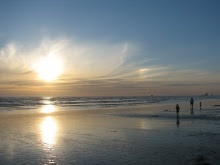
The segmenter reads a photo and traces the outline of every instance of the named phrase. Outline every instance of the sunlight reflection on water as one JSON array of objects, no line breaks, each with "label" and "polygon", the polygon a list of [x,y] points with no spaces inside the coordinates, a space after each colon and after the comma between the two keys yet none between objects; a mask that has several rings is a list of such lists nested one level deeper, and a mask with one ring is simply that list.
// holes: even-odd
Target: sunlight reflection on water
[{"label": "sunlight reflection on water", "polygon": [[44,99],[42,103],[44,104],[41,108],[41,112],[44,113],[50,113],[55,112],[56,108],[56,106],[52,104],[54,103],[48,99],[45,100]]},{"label": "sunlight reflection on water", "polygon": [[40,126],[41,130],[42,139],[43,143],[50,145],[50,146],[56,143],[56,137],[57,131],[58,127],[57,129],[57,124],[55,120],[50,116],[48,116],[44,118]]},{"label": "sunlight reflection on water", "polygon": [[44,113],[48,113],[55,112],[55,108],[56,109],[54,105],[45,105],[41,108],[41,112]]}]

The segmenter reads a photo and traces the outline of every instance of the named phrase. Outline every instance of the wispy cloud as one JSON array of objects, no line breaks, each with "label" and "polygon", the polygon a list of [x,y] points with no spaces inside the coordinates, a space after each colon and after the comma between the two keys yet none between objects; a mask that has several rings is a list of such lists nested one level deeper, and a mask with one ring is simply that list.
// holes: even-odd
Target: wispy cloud
[{"label": "wispy cloud", "polygon": [[44,39],[36,46],[30,45],[19,46],[15,43],[11,43],[7,44],[0,49],[0,63],[1,71],[5,72],[12,70],[16,72],[20,71],[22,72],[33,71],[33,65],[38,59],[48,55],[49,54],[55,54],[61,58],[65,66],[65,73],[72,73],[76,78],[81,77],[88,77],[99,76],[110,72],[118,67],[124,63],[129,56],[134,55],[134,53],[130,52],[135,46],[134,44],[122,43],[118,43],[96,42],[97,43],[89,42],[78,42],[73,40],[63,39],[52,40],[48,39]]},{"label": "wispy cloud", "polygon": [[[220,81],[220,76],[207,70],[197,69],[192,67],[176,66],[166,66],[162,64],[160,60],[152,57],[148,55],[147,51],[136,44],[127,42],[120,42],[116,43],[96,41],[98,42],[84,42],[63,38],[54,40],[48,39],[44,39],[37,44],[21,45],[12,42],[4,45],[0,49],[0,74],[1,94],[14,93],[20,93],[22,90],[28,94],[33,92],[38,95],[47,93],[53,95],[138,95],[171,93],[177,90],[184,90],[189,92],[191,88],[195,89],[200,88],[208,89],[209,85],[216,86]],[[49,54],[56,54],[62,61],[64,67],[64,71],[57,81],[50,84],[38,79],[34,68],[35,62]]]}]

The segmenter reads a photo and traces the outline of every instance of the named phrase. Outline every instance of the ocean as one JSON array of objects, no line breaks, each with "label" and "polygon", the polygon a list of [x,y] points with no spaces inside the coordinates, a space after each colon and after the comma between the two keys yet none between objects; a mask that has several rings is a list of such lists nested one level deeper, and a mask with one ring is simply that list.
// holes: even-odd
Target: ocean
[{"label": "ocean", "polygon": [[[39,107],[50,105],[58,107],[68,108],[68,110],[84,110],[100,108],[119,107],[126,106],[145,105],[165,103],[171,103],[175,104],[183,102],[186,102],[190,100],[191,96],[133,96],[131,97],[0,97],[0,110],[12,111],[13,110],[31,110],[41,108]],[[210,99],[219,99],[220,101],[220,96],[193,96],[195,103],[198,102]]]}]

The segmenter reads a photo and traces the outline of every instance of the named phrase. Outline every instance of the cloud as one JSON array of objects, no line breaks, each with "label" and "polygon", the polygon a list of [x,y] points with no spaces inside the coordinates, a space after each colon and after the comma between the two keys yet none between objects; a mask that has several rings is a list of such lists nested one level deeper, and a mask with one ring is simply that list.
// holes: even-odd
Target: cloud
[{"label": "cloud", "polygon": [[[5,93],[15,91],[18,93],[22,91],[22,88],[27,93],[33,93],[32,90],[38,95],[47,93],[53,95],[136,95],[140,95],[166,93],[171,93],[178,89],[179,90],[183,89],[188,92],[192,87],[208,89],[209,84],[216,86],[220,82],[220,78],[218,75],[206,70],[186,69],[185,67],[169,66],[162,65],[160,59],[151,58],[145,49],[136,44],[129,42],[123,42],[113,43],[105,41],[84,42],[66,38],[52,39],[46,38],[35,44],[31,43],[22,45],[15,42],[13,42],[3,45],[0,49],[0,77],[1,91]],[[37,78],[37,72],[36,74],[34,67],[38,60],[48,55],[49,54],[58,56],[64,67],[63,73],[58,80],[49,84]]]},{"label": "cloud", "polygon": [[6,69],[11,70],[16,69],[21,67],[19,66],[18,65],[18,59],[21,63],[23,60],[21,56],[20,58],[20,54],[18,54],[16,45],[12,43],[5,45],[4,47],[0,49],[0,64],[1,70],[5,69],[6,71]]},{"label": "cloud", "polygon": [[44,39],[34,46],[32,45],[27,45],[19,46],[15,43],[11,43],[7,44],[0,49],[0,63],[1,71],[4,72],[14,71],[15,72],[23,72],[34,71],[34,66],[38,60],[50,54],[55,55],[60,57],[65,66],[65,74],[74,76],[76,78],[81,78],[98,76],[103,75],[110,72],[114,70],[125,63],[127,57],[134,55],[135,52],[132,52],[135,46],[136,45],[127,42],[121,43],[95,42],[78,42],[73,40],[65,39],[58,39],[52,40],[48,39]]}]

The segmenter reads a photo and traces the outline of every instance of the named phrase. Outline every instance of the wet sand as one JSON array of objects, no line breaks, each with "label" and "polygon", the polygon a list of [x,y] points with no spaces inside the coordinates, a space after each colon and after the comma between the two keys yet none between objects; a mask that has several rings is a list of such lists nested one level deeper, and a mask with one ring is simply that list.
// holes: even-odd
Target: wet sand
[{"label": "wet sand", "polygon": [[0,164],[156,164],[178,164],[182,165],[189,164],[202,165],[209,164],[216,165],[220,164],[220,121],[220,108],[214,106],[217,102],[211,101],[203,102],[203,108],[201,111],[197,105],[192,112],[189,108],[188,103],[180,103],[180,113],[178,119],[174,109],[176,104],[157,104],[149,106],[133,106],[121,108],[112,108],[95,110],[75,111],[60,111],[45,114],[41,113],[12,112],[0,113]]}]

